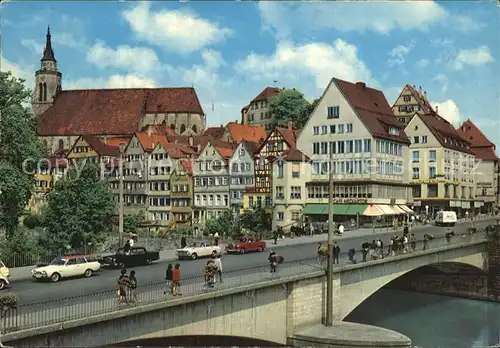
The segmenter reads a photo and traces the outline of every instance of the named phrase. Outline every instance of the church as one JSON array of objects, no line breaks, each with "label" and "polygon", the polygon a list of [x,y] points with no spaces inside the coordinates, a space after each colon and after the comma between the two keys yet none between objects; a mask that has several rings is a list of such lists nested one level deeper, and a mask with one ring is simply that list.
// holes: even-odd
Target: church
[{"label": "church", "polygon": [[144,130],[153,125],[160,125],[169,128],[179,135],[202,135],[206,126],[206,117],[194,88],[190,87],[166,88],[137,88],[64,90],[62,86],[62,73],[57,70],[57,63],[52,46],[50,28],[47,28],[46,43],[41,61],[41,67],[35,74],[35,84],[32,99],[32,109],[38,120],[38,134],[43,139],[51,153],[69,149],[80,135],[90,135],[104,137],[116,137],[131,136],[135,132]]}]

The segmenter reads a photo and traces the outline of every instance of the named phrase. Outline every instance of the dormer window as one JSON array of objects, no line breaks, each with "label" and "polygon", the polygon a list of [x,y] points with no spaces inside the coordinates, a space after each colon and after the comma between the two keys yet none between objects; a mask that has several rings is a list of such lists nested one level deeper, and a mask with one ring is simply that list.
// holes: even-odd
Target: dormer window
[{"label": "dormer window", "polygon": [[398,136],[400,132],[400,129],[398,127],[390,126],[389,131],[390,134],[393,135]]}]

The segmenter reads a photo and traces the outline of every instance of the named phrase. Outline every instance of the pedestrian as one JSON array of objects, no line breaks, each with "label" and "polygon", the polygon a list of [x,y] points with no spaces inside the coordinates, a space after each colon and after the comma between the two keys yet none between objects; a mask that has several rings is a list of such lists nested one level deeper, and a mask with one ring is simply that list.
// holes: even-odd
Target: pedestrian
[{"label": "pedestrian", "polygon": [[424,235],[423,245],[423,249],[421,250],[425,251],[427,249],[428,243],[428,236],[426,235]]},{"label": "pedestrian", "polygon": [[127,274],[127,270],[123,268],[120,272],[120,275],[117,282],[117,292],[119,303],[126,303],[127,301],[127,289],[129,285],[129,278]]},{"label": "pedestrian", "polygon": [[339,235],[342,236],[344,232],[345,229],[343,223],[340,223],[339,228],[338,226]]},{"label": "pedestrian", "polygon": [[379,237],[378,242],[378,243],[380,247],[380,254],[381,258],[384,258],[384,250],[383,252],[384,244],[383,242]]},{"label": "pedestrian", "polygon": [[349,249],[348,253],[349,261],[354,264],[356,263],[355,256],[355,248],[350,248],[352,249]]},{"label": "pedestrian", "polygon": [[272,273],[276,273],[277,269],[278,260],[278,256],[275,252],[271,250],[269,255],[268,260],[270,267],[270,272]]},{"label": "pedestrian", "polygon": [[165,280],[166,282],[166,287],[164,292],[165,296],[167,293],[173,293],[173,281],[172,283],[173,277],[173,268],[172,264],[168,264],[166,272]]},{"label": "pedestrian", "polygon": [[123,249],[124,249],[125,254],[129,255],[130,253],[131,248],[130,241],[131,240],[127,240],[125,244]]},{"label": "pedestrian", "polygon": [[408,238],[406,234],[405,234],[402,239],[403,247],[403,253],[405,253],[405,255],[408,251]]},{"label": "pedestrian", "polygon": [[415,252],[416,250],[416,238],[414,234],[415,233],[411,233],[410,238],[410,246],[412,250],[412,252]]},{"label": "pedestrian", "polygon": [[137,279],[135,275],[136,274],[135,270],[132,270],[130,273],[129,279],[130,283],[129,288],[129,299],[134,302],[137,300],[137,295],[136,291],[137,287]]},{"label": "pedestrian", "polygon": [[374,241],[373,239],[369,246],[369,253],[372,260],[375,260],[377,257],[376,253],[377,247],[375,239]]},{"label": "pedestrian", "polygon": [[363,244],[362,245],[362,261],[365,262],[366,262],[366,260],[370,244],[365,240]]},{"label": "pedestrian", "polygon": [[335,242],[334,241],[333,248],[333,263],[335,264],[339,264],[339,259],[340,249],[339,245]]},{"label": "pedestrian", "polygon": [[222,269],[223,271],[220,255],[217,255],[214,261],[218,269],[219,278],[219,282],[222,283]]},{"label": "pedestrian", "polygon": [[134,243],[134,240],[132,236],[131,236],[128,241],[130,245],[130,247],[133,247]]},{"label": "pedestrian", "polygon": [[278,236],[278,231],[274,231],[273,236],[275,246],[276,244],[277,246]]},{"label": "pedestrian", "polygon": [[181,238],[181,249],[185,248],[187,245],[186,237],[184,233]]},{"label": "pedestrian", "polygon": [[176,264],[172,271],[172,295],[174,296],[178,296],[176,295],[182,296],[181,289],[181,275],[180,264]]},{"label": "pedestrian", "polygon": [[214,234],[214,238],[215,246],[218,246],[219,245],[219,241],[220,237],[218,232],[217,232]]}]

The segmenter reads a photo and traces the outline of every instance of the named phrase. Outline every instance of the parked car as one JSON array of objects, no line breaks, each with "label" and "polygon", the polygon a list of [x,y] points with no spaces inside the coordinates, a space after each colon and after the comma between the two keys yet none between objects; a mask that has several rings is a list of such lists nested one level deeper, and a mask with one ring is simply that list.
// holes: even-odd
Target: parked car
[{"label": "parked car", "polygon": [[240,237],[233,243],[228,244],[226,248],[226,252],[232,254],[236,253],[241,254],[248,252],[261,252],[266,249],[266,245],[265,241],[261,240],[256,240],[256,238],[250,236]]},{"label": "parked car", "polygon": [[36,268],[31,271],[32,276],[36,281],[49,280],[53,282],[57,282],[62,278],[81,277],[79,276],[90,277],[100,270],[101,266],[96,257],[92,255],[72,255],[70,256],[64,256],[56,258],[48,265]]},{"label": "parked car", "polygon": [[197,246],[195,242],[192,246],[187,246],[181,249],[176,249],[176,254],[179,260],[186,259],[190,259],[195,260],[201,257],[208,257],[212,255],[221,255],[222,251],[221,247],[213,245],[209,245],[208,243],[203,242],[198,245]]},{"label": "parked car", "polygon": [[9,283],[10,272],[9,270],[1,260],[0,263],[0,290],[3,290]]},{"label": "parked car", "polygon": [[107,266],[118,268],[138,266],[145,265],[150,265],[154,261],[159,260],[159,251],[148,251],[143,247],[131,247],[130,252],[126,254],[123,248],[118,249],[114,255],[107,256],[102,259],[102,265]]}]

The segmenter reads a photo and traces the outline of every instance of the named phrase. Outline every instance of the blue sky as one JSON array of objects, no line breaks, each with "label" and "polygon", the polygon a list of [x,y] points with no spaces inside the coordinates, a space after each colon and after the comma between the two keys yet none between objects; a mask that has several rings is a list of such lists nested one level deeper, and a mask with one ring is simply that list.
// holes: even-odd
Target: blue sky
[{"label": "blue sky", "polygon": [[266,86],[293,87],[299,89],[311,100],[320,96],[331,77],[360,81],[383,90],[391,105],[405,84],[421,86],[426,90],[433,105],[439,105],[440,114],[456,124],[468,118],[477,123],[497,145],[500,140],[500,20],[498,8],[494,3],[465,1],[447,2],[417,1],[410,3],[401,1],[395,2],[200,2],[9,2],[2,4],[2,70],[11,70],[32,85],[35,70],[39,67],[47,25],[51,26],[53,45],[59,69],[63,74],[63,89],[86,88],[170,86],[195,86],[211,126],[240,119],[240,109]]}]

